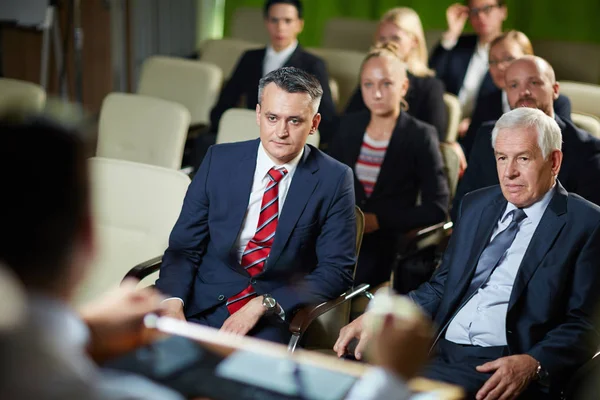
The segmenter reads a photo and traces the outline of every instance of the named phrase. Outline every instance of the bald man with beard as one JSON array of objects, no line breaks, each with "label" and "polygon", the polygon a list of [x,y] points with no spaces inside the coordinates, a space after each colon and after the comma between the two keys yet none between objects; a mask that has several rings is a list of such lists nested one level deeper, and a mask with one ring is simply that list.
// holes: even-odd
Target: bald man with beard
[{"label": "bald man with beard", "polygon": [[[546,60],[536,56],[525,56],[512,62],[505,73],[506,89],[508,99],[511,109],[522,107],[536,108],[555,119],[562,131],[564,160],[558,178],[561,183],[568,192],[575,193],[600,206],[600,141],[587,132],[576,127],[572,122],[564,120],[555,114],[553,104],[559,93],[559,84],[556,80],[553,68]],[[469,159],[468,167],[458,187],[453,203],[451,214],[453,221],[456,221],[457,211],[465,194],[472,191],[499,183],[496,168],[496,163],[491,141],[491,136],[495,121],[484,123],[477,133]]]}]

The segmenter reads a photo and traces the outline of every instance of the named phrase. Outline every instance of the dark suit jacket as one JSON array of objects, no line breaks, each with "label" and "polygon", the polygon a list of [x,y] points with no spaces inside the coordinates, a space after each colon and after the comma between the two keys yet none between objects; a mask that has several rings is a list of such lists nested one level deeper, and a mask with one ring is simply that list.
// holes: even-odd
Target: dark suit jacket
[{"label": "dark suit jacket", "polygon": [[[463,83],[471,58],[477,47],[477,35],[461,35],[455,47],[450,50],[445,50],[440,42],[431,54],[429,62],[429,66],[436,71],[436,76],[444,82],[447,92],[458,95]],[[478,98],[486,95],[496,89],[488,70],[483,80],[479,92]]]},{"label": "dark suit jacket", "polygon": [[[467,132],[464,137],[458,140],[463,148],[466,157],[468,158],[474,142],[476,134],[481,125],[488,121],[494,121],[500,118],[503,114],[502,103],[502,91],[499,88],[483,97],[478,100],[471,118],[471,123]],[[571,103],[568,97],[561,95],[554,101],[554,110],[556,114],[564,120],[571,121]]]},{"label": "dark suit jacket", "polygon": [[[405,98],[409,106],[408,113],[414,117],[435,127],[438,133],[439,140],[444,142],[446,134],[448,117],[443,97],[445,90],[444,85],[439,79],[432,77],[416,77],[408,72],[409,88]],[[356,89],[345,110],[347,114],[365,110],[367,109],[362,97],[360,84]]]},{"label": "dark suit jacket", "polygon": [[240,266],[236,256],[236,241],[244,220],[252,187],[259,139],[250,141],[212,146],[188,190],[180,216],[171,233],[169,246],[164,255],[157,288],[167,295],[182,298],[185,303],[185,316],[190,317],[217,306],[224,306],[226,300],[252,284],[258,294],[270,293],[283,308],[288,318],[299,305],[324,301],[338,296],[351,285],[353,268],[355,263],[355,236],[356,232],[352,173],[350,169],[313,147],[306,144],[304,155],[296,169],[283,208],[280,213],[275,239],[263,272],[251,278],[245,269]]},{"label": "dark suit jacket", "polygon": [[[600,342],[600,337],[592,322],[597,305],[600,283],[600,269],[597,264],[600,257],[600,209],[577,195],[567,193],[558,182],[556,190],[531,240],[518,271],[511,294],[506,319],[506,336],[510,354],[530,354],[549,372],[551,383],[560,386],[571,373],[593,356]],[[480,255],[489,242],[492,233],[508,203],[497,185],[471,193],[464,199],[458,220],[438,271],[431,280],[410,293],[410,297],[419,304],[433,317],[441,336],[456,312],[473,276]]]},{"label": "dark suit jacket", "polygon": [[[381,230],[364,236],[356,277],[356,283],[366,282],[375,284],[379,280],[383,281],[389,279],[389,273],[398,235],[413,228],[426,226],[440,222],[446,217],[449,193],[436,131],[431,125],[422,122],[402,111],[399,117],[388,147],[373,193],[367,198],[363,186],[354,175],[354,182],[356,203],[364,212],[376,214]],[[355,114],[351,114],[341,117],[340,128],[331,147],[330,152],[333,157],[354,169],[359,156],[365,131],[370,120],[370,112],[366,110]],[[421,193],[421,204],[417,206],[417,196]]]},{"label": "dark suit jacket", "polygon": [[[217,132],[220,119],[223,113],[230,108],[237,107],[242,97],[245,96],[246,108],[255,110],[258,100],[258,84],[263,75],[263,62],[266,52],[266,48],[246,51],[240,59],[231,77],[224,86],[217,102],[211,111],[211,131]],[[329,78],[325,62],[320,58],[305,51],[299,44],[284,66],[291,66],[299,68],[315,76],[319,81],[323,90],[323,95],[319,109],[322,119],[319,129],[322,143],[327,143],[336,128],[336,113],[329,85]]]},{"label": "dark suit jacket", "polygon": [[[563,146],[563,161],[558,177],[566,190],[580,195],[593,203],[600,205],[600,140],[586,132],[576,127],[569,121],[564,120],[557,116],[556,120],[562,132]],[[461,201],[465,194],[471,191],[488,186],[499,184],[495,158],[491,142],[491,135],[495,122],[488,122],[483,125],[477,134],[469,160],[468,166],[458,186],[454,200],[451,214],[454,220]]]}]

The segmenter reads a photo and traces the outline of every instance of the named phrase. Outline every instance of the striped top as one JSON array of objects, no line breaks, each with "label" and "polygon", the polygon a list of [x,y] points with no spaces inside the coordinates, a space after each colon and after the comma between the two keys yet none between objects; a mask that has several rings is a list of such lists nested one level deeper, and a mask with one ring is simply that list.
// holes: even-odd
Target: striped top
[{"label": "striped top", "polygon": [[363,186],[366,196],[369,197],[372,193],[380,171],[389,143],[389,139],[378,141],[373,139],[365,132],[359,156],[355,166],[355,172],[358,179]]}]

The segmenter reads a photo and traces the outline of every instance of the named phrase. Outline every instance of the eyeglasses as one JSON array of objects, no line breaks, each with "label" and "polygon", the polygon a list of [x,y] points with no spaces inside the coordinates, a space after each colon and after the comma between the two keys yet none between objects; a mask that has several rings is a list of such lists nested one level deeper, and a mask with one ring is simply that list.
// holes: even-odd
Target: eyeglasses
[{"label": "eyeglasses", "polygon": [[470,8],[469,11],[469,15],[472,17],[476,17],[481,13],[487,16],[491,13],[494,8],[498,8],[502,7],[498,4],[494,4],[492,5],[488,5],[478,8]]},{"label": "eyeglasses", "polygon": [[494,67],[499,65],[501,64],[505,64],[510,63],[516,59],[515,57],[508,57],[498,60],[489,59],[489,65],[490,67]]}]

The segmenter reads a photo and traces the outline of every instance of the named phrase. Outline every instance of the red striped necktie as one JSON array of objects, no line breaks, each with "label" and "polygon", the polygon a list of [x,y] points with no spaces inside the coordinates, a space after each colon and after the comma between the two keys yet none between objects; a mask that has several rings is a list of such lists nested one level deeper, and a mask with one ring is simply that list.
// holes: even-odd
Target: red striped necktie
[{"label": "red striped necktie", "polygon": [[[270,180],[263,195],[257,227],[254,237],[248,243],[243,253],[241,260],[241,266],[245,268],[251,276],[255,276],[263,270],[264,264],[270,252],[276,231],[278,220],[279,209],[278,202],[278,185],[281,180],[287,174],[287,170],[284,168],[279,169],[271,168],[268,173]],[[236,295],[229,298],[226,304],[230,314],[233,314],[250,301],[256,294],[251,284],[245,289]]]}]

